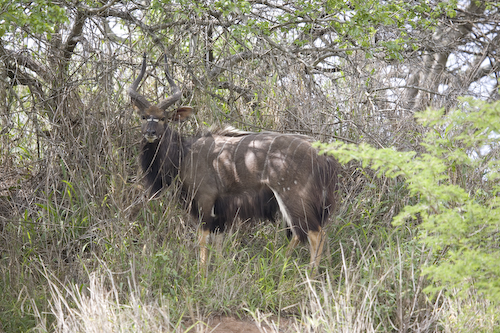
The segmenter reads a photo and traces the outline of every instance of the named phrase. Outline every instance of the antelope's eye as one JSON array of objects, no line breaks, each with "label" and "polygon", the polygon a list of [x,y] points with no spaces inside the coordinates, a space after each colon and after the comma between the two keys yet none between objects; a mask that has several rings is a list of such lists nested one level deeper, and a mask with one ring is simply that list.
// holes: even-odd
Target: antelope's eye
[{"label": "antelope's eye", "polygon": [[165,121],[165,117],[161,117],[163,118],[160,118],[160,121],[164,122]]},{"label": "antelope's eye", "polygon": [[146,116],[144,114],[142,117],[143,120],[146,120]]}]

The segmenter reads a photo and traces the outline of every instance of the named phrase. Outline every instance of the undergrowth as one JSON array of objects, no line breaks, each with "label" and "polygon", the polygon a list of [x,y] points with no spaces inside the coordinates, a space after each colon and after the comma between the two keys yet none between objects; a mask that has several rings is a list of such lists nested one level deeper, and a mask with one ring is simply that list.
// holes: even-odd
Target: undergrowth
[{"label": "undergrowth", "polygon": [[[113,206],[111,198],[107,198],[105,206],[90,197],[80,181],[62,181],[60,192],[44,193],[35,206],[14,218],[2,231],[3,238],[13,241],[2,245],[1,274],[3,297],[0,303],[3,330],[7,332],[35,330],[43,332],[142,331],[147,332],[170,331],[184,332],[191,328],[197,331],[210,331],[205,324],[212,316],[224,315],[242,318],[257,318],[277,328],[281,318],[288,320],[280,330],[287,332],[345,331],[382,332],[397,327],[413,327],[418,331],[422,317],[428,322],[427,329],[436,329],[440,308],[428,301],[422,293],[423,282],[418,273],[427,253],[414,241],[415,231],[410,228],[395,228],[379,220],[387,214],[385,207],[398,204],[385,194],[375,195],[378,186],[365,186],[368,180],[362,181],[357,195],[345,198],[337,218],[328,228],[329,237],[319,274],[314,277],[309,277],[307,247],[299,247],[289,258],[285,256],[288,240],[281,224],[254,223],[241,225],[222,235],[214,235],[210,247],[210,266],[205,275],[200,272],[196,239],[196,226],[171,198],[171,192],[151,201],[140,195],[132,199],[132,206]],[[135,184],[124,184],[122,191],[136,192]],[[385,190],[390,193],[392,186],[399,186],[398,182],[386,181]]]},{"label": "undergrowth", "polygon": [[[493,331],[498,323],[497,305],[475,293],[474,289],[454,290],[458,285],[431,293],[423,292],[436,284],[421,272],[442,259],[422,239],[422,215],[395,226],[391,222],[409,207],[421,204],[423,198],[408,184],[406,174],[388,175],[363,167],[360,162],[348,162],[344,167],[340,189],[342,200],[339,210],[327,229],[328,237],[323,258],[317,276],[309,276],[307,246],[299,247],[289,258],[285,254],[288,242],[282,225],[256,222],[239,224],[223,235],[214,235],[210,247],[210,265],[206,272],[200,271],[198,258],[197,225],[178,205],[171,187],[159,199],[150,200],[144,194],[137,171],[135,138],[125,135],[102,138],[94,136],[104,126],[98,119],[77,139],[86,144],[75,145],[76,154],[62,156],[48,150],[47,168],[32,169],[33,177],[19,177],[16,185],[1,193],[0,264],[0,310],[1,330],[7,332],[124,332],[210,332],[207,322],[213,317],[223,315],[253,321],[270,331],[291,332],[418,332]],[[475,198],[480,203],[488,202],[489,192],[481,189],[482,181],[464,177],[461,166],[455,163],[448,171],[457,186],[467,187],[467,181],[475,187]],[[130,128],[124,125],[120,133],[128,133]],[[78,156],[90,156],[83,164]],[[462,298],[452,297],[455,290]]]}]

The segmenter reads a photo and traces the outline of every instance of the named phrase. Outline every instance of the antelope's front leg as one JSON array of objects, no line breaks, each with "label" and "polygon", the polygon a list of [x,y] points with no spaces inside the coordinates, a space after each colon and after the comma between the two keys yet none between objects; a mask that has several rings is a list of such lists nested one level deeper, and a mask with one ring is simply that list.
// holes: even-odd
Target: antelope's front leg
[{"label": "antelope's front leg", "polygon": [[200,229],[199,236],[198,240],[200,248],[200,268],[204,270],[207,266],[208,256],[208,250],[207,246],[210,234],[210,230],[209,229],[205,229],[205,226],[201,226]]},{"label": "antelope's front leg", "polygon": [[214,196],[204,195],[206,196],[200,196],[196,201],[199,207],[199,212],[198,212],[201,223],[199,231],[199,236],[198,240],[200,248],[200,269],[205,270],[208,265],[208,247],[207,247],[209,240],[210,232],[214,230],[214,220],[215,216],[214,211],[214,205],[215,201]]}]

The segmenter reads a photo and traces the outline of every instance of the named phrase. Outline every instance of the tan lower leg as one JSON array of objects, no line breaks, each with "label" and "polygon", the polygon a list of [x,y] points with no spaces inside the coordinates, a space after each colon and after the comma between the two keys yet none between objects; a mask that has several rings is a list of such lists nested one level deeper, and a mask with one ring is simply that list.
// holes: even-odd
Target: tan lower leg
[{"label": "tan lower leg", "polygon": [[286,255],[288,257],[290,257],[293,251],[297,246],[300,242],[298,237],[295,235],[294,235],[287,248]]},{"label": "tan lower leg", "polygon": [[202,268],[205,268],[207,264],[208,254],[208,250],[207,245],[210,233],[210,231],[208,230],[201,230],[199,235],[200,255],[200,264]]},{"label": "tan lower leg", "polygon": [[319,231],[308,231],[308,237],[310,248],[310,253],[311,257],[310,264],[313,269],[317,268],[320,262],[323,250],[324,243],[326,236],[324,231],[320,227]]}]

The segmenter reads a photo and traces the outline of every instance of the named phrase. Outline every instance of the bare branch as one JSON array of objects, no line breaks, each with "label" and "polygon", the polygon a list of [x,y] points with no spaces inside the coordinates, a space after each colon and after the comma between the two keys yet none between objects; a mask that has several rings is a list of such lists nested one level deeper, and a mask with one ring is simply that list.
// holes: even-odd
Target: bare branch
[{"label": "bare branch", "polygon": [[91,7],[88,6],[80,2],[77,3],[77,7],[80,11],[84,12],[89,16],[99,15],[100,14],[110,9],[114,5],[119,1],[117,0],[111,0],[103,6],[95,8]]},{"label": "bare branch", "polygon": [[7,60],[12,60],[17,66],[21,66],[27,68],[43,78],[43,80],[49,82],[54,79],[49,70],[46,66],[38,62],[31,57],[27,56],[23,51],[18,52],[7,49],[5,49],[0,40],[0,58]]},{"label": "bare branch", "polygon": [[78,11],[72,28],[68,37],[67,37],[65,45],[63,45],[62,49],[64,61],[64,68],[68,65],[70,59],[82,35],[83,29],[87,16],[85,12]]}]

